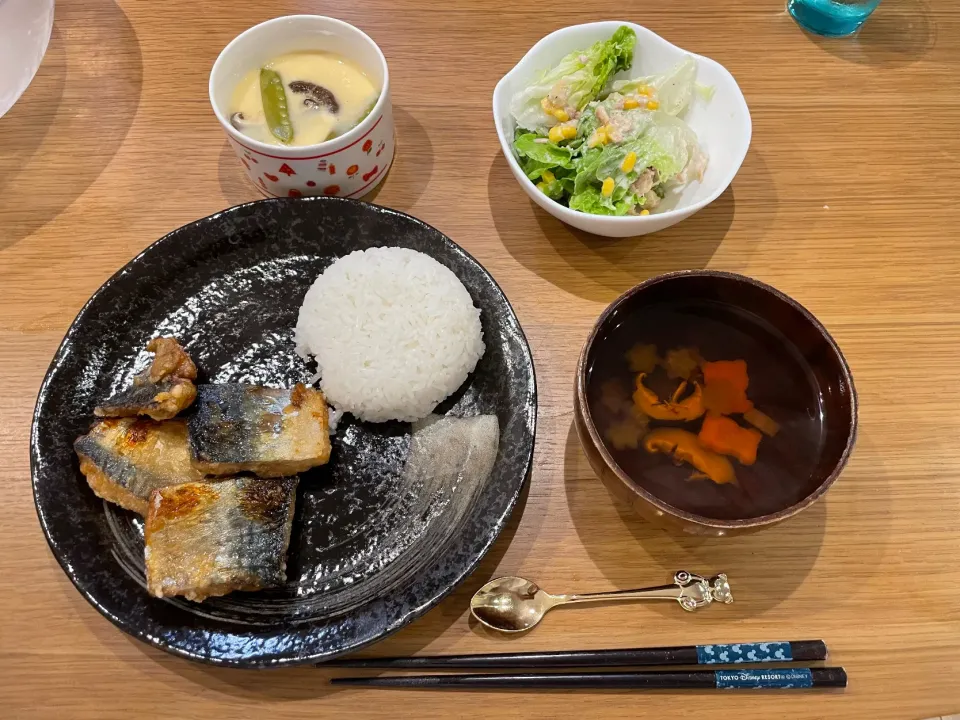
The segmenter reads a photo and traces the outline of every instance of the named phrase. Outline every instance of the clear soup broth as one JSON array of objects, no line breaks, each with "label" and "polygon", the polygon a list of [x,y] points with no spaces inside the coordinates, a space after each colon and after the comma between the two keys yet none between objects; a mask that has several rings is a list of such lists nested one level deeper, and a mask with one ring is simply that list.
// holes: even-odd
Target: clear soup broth
[{"label": "clear soup broth", "polygon": [[[606,335],[595,339],[587,375],[588,405],[594,424],[615,461],[631,479],[653,495],[680,510],[710,518],[726,520],[750,518],[777,512],[802,500],[820,483],[813,476],[825,444],[821,396],[812,372],[796,347],[766,321],[741,309],[710,299],[653,304],[632,313]],[[706,472],[671,452],[677,437],[697,439],[697,461]],[[728,379],[747,375],[746,394],[751,409],[716,391],[736,385],[736,379],[717,380],[727,374]],[[675,410],[680,419],[653,419],[640,408],[665,416]],[[712,408],[693,419],[681,419],[694,414],[702,403]],[[638,374],[645,369],[640,387],[645,399],[636,400]],[[727,437],[714,432],[716,426],[731,434]],[[657,437],[668,438],[659,444],[650,440]],[[688,436],[663,430],[683,430]],[[660,448],[650,452],[649,443]],[[709,435],[705,423],[710,416]]]}]

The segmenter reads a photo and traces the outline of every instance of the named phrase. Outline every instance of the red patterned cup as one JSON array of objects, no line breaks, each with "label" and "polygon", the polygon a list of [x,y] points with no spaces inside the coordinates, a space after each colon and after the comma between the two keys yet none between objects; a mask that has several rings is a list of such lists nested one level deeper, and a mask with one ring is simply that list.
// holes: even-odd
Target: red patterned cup
[{"label": "red patterned cup", "polygon": [[[394,130],[387,63],[379,47],[365,33],[345,22],[324,16],[296,15],[276,18],[250,28],[229,43],[216,60],[209,78],[209,97],[215,114],[252,182],[265,194],[273,196],[332,195],[344,197],[359,197],[372,190],[385,176],[394,156]],[[320,144],[290,147],[262,143],[239,132],[230,122],[230,102],[236,86],[246,73],[285,53],[308,50],[320,50],[334,53],[357,63],[381,89],[380,97],[369,115],[349,132]]]}]

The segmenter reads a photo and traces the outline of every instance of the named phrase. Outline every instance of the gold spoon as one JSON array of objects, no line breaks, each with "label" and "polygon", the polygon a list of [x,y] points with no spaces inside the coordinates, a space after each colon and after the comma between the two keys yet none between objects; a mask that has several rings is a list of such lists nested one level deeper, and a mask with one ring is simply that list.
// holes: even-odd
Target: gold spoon
[{"label": "gold spoon", "polygon": [[677,571],[671,584],[641,589],[587,594],[551,595],[540,588],[535,582],[519,577],[501,577],[486,583],[471,599],[470,607],[472,615],[482,624],[500,632],[515,633],[527,631],[536,626],[547,612],[559,605],[588,602],[650,600],[670,600],[678,602],[684,610],[692,611],[716,601],[728,604],[734,602],[726,574],[721,574],[708,578],[684,571]]}]

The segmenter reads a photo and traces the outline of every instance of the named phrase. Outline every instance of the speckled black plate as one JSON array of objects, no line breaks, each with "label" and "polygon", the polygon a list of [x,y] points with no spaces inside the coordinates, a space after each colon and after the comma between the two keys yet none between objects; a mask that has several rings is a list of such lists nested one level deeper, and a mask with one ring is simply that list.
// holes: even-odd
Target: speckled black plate
[{"label": "speckled black plate", "polygon": [[[521,490],[532,460],[536,412],[535,376],[529,348],[510,305],[493,279],[471,256],[437,230],[407,215],[356,201],[332,198],[269,199],[239,206],[182,227],[156,242],[106,282],[79,313],[53,360],[39,394],[31,437],[32,482],[40,521],[55,556],[81,593],[103,614],[128,634],[184,657],[224,665],[257,667],[322,661],[380,639],[427,611],[469,574],[499,534]],[[465,384],[437,410],[455,415],[497,414],[501,430],[499,453],[491,475],[463,508],[449,511],[407,493],[398,481],[410,438],[408,423],[367,424],[343,419],[329,465],[301,475],[288,562],[288,583],[281,588],[210,599],[203,603],[151,598],[144,589],[141,518],[97,499],[82,477],[71,443],[90,426],[94,404],[130,382],[149,362],[144,343],[157,334],[176,334],[196,360],[203,381],[240,381],[287,387],[308,379],[313,369],[293,352],[293,332],[300,304],[309,285],[334,259],[355,250],[382,245],[404,246],[424,252],[450,268],[464,284],[480,309],[486,352]]]}]

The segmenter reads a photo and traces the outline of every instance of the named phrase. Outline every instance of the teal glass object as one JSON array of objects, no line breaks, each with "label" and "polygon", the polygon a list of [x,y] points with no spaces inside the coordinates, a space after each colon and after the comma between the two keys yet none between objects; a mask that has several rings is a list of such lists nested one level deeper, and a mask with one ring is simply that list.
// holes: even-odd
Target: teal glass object
[{"label": "teal glass object", "polygon": [[800,26],[813,33],[829,37],[842,37],[854,33],[872,13],[879,4],[881,0],[788,0],[787,10]]}]

